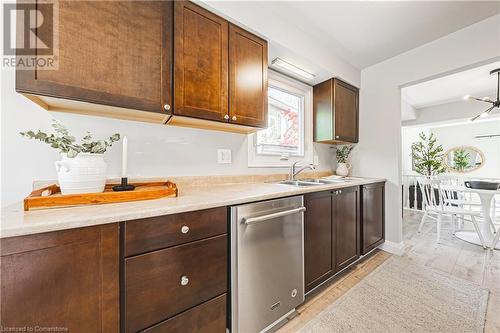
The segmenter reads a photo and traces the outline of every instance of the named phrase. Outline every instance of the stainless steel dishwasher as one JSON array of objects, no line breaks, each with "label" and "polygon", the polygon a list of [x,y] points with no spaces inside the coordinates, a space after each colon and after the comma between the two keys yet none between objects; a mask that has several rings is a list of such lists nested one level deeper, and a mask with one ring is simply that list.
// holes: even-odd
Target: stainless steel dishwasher
[{"label": "stainless steel dishwasher", "polygon": [[295,307],[304,302],[304,249],[303,222],[305,209],[302,196],[286,198],[231,207],[231,333],[255,333],[270,329],[270,327],[294,312]]}]

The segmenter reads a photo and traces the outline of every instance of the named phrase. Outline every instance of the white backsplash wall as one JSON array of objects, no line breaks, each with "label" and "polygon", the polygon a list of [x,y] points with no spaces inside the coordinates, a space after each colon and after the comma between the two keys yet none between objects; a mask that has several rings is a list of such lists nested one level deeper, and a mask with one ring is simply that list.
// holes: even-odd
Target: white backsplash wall
[{"label": "white backsplash wall", "polygon": [[[15,74],[13,70],[2,70],[1,105],[1,169],[2,207],[21,200],[30,192],[34,180],[57,179],[53,161],[60,159],[60,155],[46,144],[21,137],[18,132],[28,130],[51,130],[51,119],[55,118],[63,122],[78,137],[83,136],[88,129],[97,137],[106,137],[116,132],[127,136],[129,140],[129,176],[134,177],[176,176],[187,175],[212,175],[272,173],[286,173],[287,169],[277,168],[247,168],[247,135],[170,126],[87,116],[47,112],[23,96],[15,92]],[[108,165],[108,177],[119,177],[121,172],[121,140],[104,155]],[[315,151],[319,158],[319,170],[333,170],[333,150],[327,145],[315,144]],[[217,149],[232,149],[232,164],[217,164]]]}]

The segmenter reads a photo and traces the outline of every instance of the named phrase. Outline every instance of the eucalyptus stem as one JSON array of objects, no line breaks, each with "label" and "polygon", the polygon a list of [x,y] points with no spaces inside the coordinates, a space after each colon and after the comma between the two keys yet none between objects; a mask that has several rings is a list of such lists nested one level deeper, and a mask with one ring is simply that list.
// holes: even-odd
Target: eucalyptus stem
[{"label": "eucalyptus stem", "polygon": [[50,133],[48,134],[39,130],[36,133],[32,131],[20,132],[21,135],[25,137],[43,142],[71,158],[75,157],[80,153],[89,153],[100,154],[105,153],[107,149],[113,145],[113,143],[120,140],[120,134],[116,133],[106,139],[93,140],[93,135],[89,132],[82,138],[81,143],[77,143],[75,137],[70,134],[68,129],[60,122],[54,119],[52,125],[55,133]]}]

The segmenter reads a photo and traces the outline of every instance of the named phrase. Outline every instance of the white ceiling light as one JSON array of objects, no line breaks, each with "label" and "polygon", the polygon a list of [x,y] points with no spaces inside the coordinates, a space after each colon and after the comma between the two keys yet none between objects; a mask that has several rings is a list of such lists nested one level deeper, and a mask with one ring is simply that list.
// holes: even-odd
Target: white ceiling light
[{"label": "white ceiling light", "polygon": [[481,113],[471,119],[471,121],[473,121],[479,118],[482,118],[487,117],[494,108],[500,108],[500,68],[498,68],[491,71],[490,70],[490,75],[497,75],[497,89],[496,100],[492,100],[488,97],[479,98],[468,95],[464,96],[464,99],[475,100],[489,103],[492,105],[490,107]]},{"label": "white ceiling light", "polygon": [[311,80],[315,78],[315,75],[295,65],[280,58],[275,58],[271,63],[272,66],[280,68],[286,71],[294,74],[308,80]]}]

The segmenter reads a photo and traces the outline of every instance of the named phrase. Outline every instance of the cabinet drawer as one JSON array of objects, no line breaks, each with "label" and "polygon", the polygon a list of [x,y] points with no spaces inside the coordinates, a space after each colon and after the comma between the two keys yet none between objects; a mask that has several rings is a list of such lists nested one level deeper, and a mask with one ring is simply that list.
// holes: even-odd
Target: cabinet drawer
[{"label": "cabinet drawer", "polygon": [[130,221],[124,222],[124,253],[126,257],[185,243],[227,233],[227,207],[216,208],[184,213]]},{"label": "cabinet drawer", "polygon": [[125,332],[133,332],[143,329],[160,322],[201,303],[227,292],[227,235],[222,235],[211,238],[165,249],[125,259],[124,270]]},{"label": "cabinet drawer", "polygon": [[169,319],[144,331],[148,333],[183,333],[187,332],[194,333],[225,333],[226,327],[226,294],[224,294]]}]

